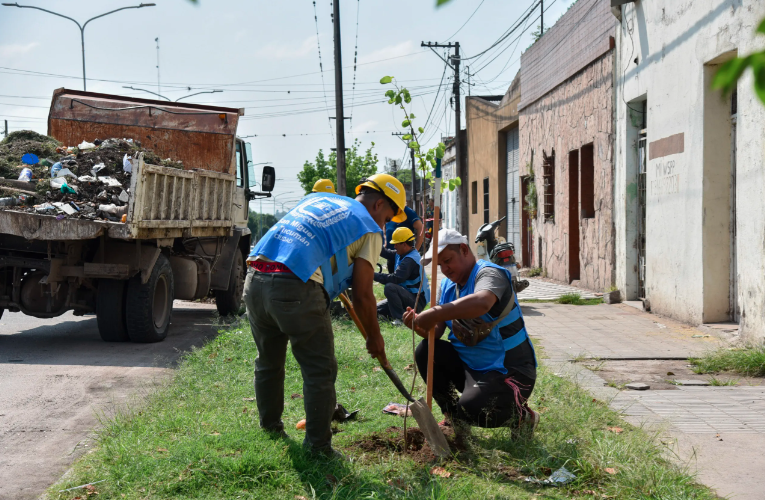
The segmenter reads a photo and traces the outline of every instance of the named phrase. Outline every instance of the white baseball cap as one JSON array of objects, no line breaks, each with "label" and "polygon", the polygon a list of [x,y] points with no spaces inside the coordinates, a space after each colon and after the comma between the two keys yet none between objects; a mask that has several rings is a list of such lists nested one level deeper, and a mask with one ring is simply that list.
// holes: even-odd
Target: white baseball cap
[{"label": "white baseball cap", "polygon": [[[469,244],[468,239],[456,230],[444,228],[438,231],[438,254],[440,254],[446,246],[454,244]],[[422,259],[423,265],[426,265],[432,261],[433,246],[431,246]]]}]

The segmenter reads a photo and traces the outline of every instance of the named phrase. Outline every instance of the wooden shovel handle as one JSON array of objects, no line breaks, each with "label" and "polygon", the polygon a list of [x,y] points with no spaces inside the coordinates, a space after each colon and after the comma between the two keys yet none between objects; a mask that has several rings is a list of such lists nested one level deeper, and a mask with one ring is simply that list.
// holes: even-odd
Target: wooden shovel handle
[{"label": "wooden shovel handle", "polygon": [[[367,340],[367,335],[363,326],[350,301],[347,296],[343,292],[338,296],[343,303],[345,308],[365,340]],[[381,360],[378,356],[378,360],[381,366],[386,369],[392,369],[392,367],[387,359],[388,358],[384,354]]]}]

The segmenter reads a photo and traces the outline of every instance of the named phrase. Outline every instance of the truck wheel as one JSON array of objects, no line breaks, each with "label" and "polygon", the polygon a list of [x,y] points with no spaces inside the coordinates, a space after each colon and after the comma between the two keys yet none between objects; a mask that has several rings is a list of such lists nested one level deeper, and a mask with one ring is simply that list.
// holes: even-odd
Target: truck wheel
[{"label": "truck wheel", "polygon": [[97,323],[100,335],[103,341],[110,342],[124,342],[130,340],[127,330],[125,319],[125,301],[126,281],[109,279],[101,279],[98,283],[96,309]]},{"label": "truck wheel", "polygon": [[221,316],[226,316],[234,314],[238,315],[241,311],[245,272],[244,261],[241,251],[237,251],[234,256],[234,260],[232,264],[229,286],[226,290],[214,290],[217,310]]},{"label": "truck wheel", "polygon": [[159,342],[165,339],[171,321],[174,292],[174,283],[172,271],[168,258],[161,253],[158,257],[147,283],[142,284],[140,274],[130,279],[127,288],[126,313],[127,332],[132,342],[147,343]]}]

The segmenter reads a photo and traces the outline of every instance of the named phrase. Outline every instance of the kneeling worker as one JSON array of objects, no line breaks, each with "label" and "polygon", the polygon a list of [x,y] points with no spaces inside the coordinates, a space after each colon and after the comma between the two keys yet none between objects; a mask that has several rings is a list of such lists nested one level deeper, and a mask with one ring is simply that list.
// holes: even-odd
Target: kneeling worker
[{"label": "kneeling worker", "polygon": [[[418,314],[409,308],[404,315],[404,323],[425,338],[417,347],[415,355],[418,368],[424,379],[427,373],[428,349],[427,332],[435,326],[435,336],[433,378],[433,396],[443,412],[456,425],[475,425],[489,428],[508,426],[533,431],[540,416],[526,405],[535,384],[536,374],[536,359],[512,285],[510,273],[502,267],[483,260],[476,260],[464,236],[452,229],[442,229],[438,235],[438,262],[445,277],[441,282],[438,305]],[[432,260],[432,246],[423,258],[425,262]],[[448,341],[440,339],[448,328]]]},{"label": "kneeling worker", "polygon": [[366,347],[371,357],[384,356],[384,340],[380,334],[373,288],[374,266],[377,262],[382,245],[382,228],[389,220],[400,220],[404,217],[405,195],[403,186],[396,178],[386,174],[375,174],[356,187],[356,199],[324,192],[308,195],[269,230],[254,248],[248,260],[254,271],[247,275],[244,297],[252,332],[258,351],[255,367],[254,386],[261,428],[283,434],[285,363],[288,341],[302,372],[306,430],[304,444],[308,449],[330,457],[337,456],[331,446],[331,421],[336,405],[335,383],[337,372],[332,325],[329,310],[329,302],[352,284],[353,304],[368,336]]},{"label": "kneeling worker", "polygon": [[[403,314],[406,308],[412,308],[419,312],[426,306],[430,299],[430,292],[427,277],[420,262],[420,255],[414,247],[415,243],[415,235],[409,228],[400,227],[393,232],[391,239],[396,253],[395,260],[395,272],[391,274],[374,273],[374,281],[385,285],[384,292],[386,299],[378,302],[377,307],[378,315],[394,320],[393,323],[400,325]],[[421,293],[415,308],[418,291]],[[422,290],[419,289],[422,282]]]}]

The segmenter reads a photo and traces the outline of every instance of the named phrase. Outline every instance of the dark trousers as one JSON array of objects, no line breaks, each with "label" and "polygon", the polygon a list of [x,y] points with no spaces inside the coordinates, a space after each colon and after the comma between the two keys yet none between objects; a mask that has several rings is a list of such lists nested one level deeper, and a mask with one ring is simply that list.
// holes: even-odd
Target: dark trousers
[{"label": "dark trousers", "polygon": [[[519,373],[508,370],[508,375],[493,371],[484,373],[476,372],[465,365],[451,342],[437,339],[434,348],[433,385],[433,396],[443,413],[449,413],[452,417],[480,427],[493,428],[508,425],[517,425],[525,407],[525,402],[530,396],[536,381]],[[428,340],[423,340],[416,349],[415,356],[419,372],[426,381],[428,354]],[[518,398],[506,379],[520,389]],[[462,393],[460,397],[456,392]]]},{"label": "dark trousers", "polygon": [[334,352],[334,339],[325,291],[318,283],[309,280],[306,284],[292,274],[266,274],[250,272],[246,278],[244,297],[253,336],[259,353],[255,361],[254,386],[261,427],[272,430],[283,429],[285,364],[288,341],[291,345],[292,352],[300,367],[303,380],[304,406],[306,417],[306,436],[303,444],[314,449],[325,449],[331,446],[331,421],[336,402],[335,384],[337,373],[337,363]]},{"label": "dark trousers", "polygon": [[[385,299],[377,303],[377,309],[378,315],[390,319],[395,319],[402,320],[403,315],[407,307],[415,308],[415,304],[416,294],[411,292],[400,285],[392,283],[386,283],[384,289]],[[422,290],[416,310],[419,313],[425,306],[425,294]]]}]

